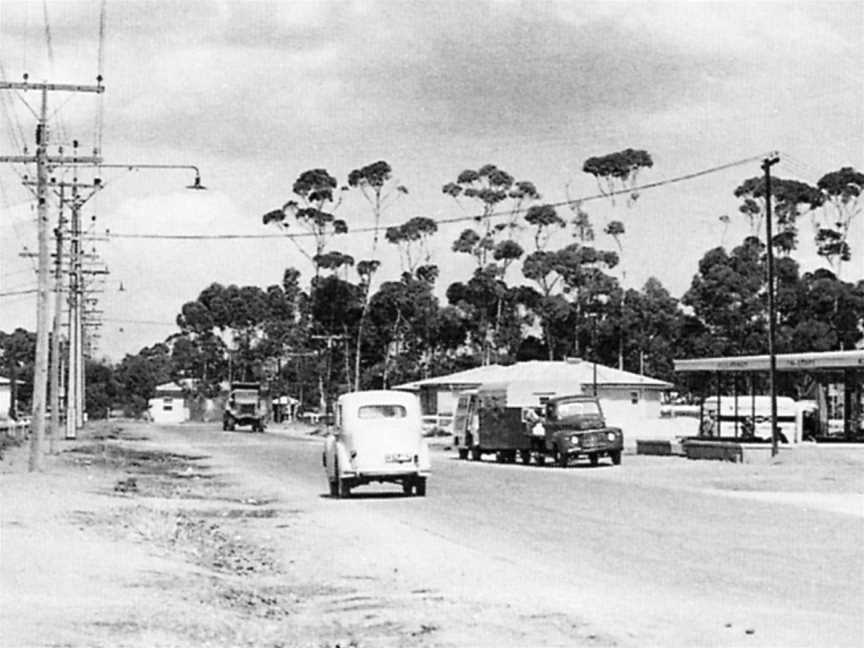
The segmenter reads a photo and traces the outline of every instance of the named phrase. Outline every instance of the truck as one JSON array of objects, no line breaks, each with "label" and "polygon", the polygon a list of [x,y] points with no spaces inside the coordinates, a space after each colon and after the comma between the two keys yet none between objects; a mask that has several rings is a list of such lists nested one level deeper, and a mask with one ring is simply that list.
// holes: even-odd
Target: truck
[{"label": "truck", "polygon": [[579,458],[587,458],[591,465],[597,465],[602,457],[608,457],[613,465],[620,465],[623,448],[623,431],[619,428],[606,425],[601,405],[596,397],[579,393],[574,389],[572,394],[560,395],[550,391],[542,392],[532,391],[536,386],[530,386],[515,381],[507,383],[489,384],[460,394],[454,419],[454,444],[461,459],[481,460],[484,454],[493,453],[499,462],[514,462],[518,457],[525,464],[545,465],[550,458],[557,466],[566,467]]},{"label": "truck", "polygon": [[233,382],[231,388],[223,415],[223,431],[234,431],[237,426],[251,426],[251,432],[263,432],[265,427],[266,409],[262,396],[260,383],[246,382]]}]

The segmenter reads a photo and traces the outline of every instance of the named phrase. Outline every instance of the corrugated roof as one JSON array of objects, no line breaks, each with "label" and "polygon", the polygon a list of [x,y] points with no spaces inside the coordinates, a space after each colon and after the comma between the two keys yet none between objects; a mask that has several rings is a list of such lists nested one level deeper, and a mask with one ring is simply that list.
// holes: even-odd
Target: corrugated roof
[{"label": "corrugated roof", "polygon": [[[491,365],[424,380],[420,380],[393,387],[397,389],[415,390],[423,386],[455,384],[480,384],[513,380],[525,382],[538,382],[577,383],[581,385],[591,385],[594,379],[594,363],[576,359],[565,361],[526,361],[507,366]],[[672,383],[598,364],[596,364],[597,386],[638,386],[651,389],[671,389]]]}]

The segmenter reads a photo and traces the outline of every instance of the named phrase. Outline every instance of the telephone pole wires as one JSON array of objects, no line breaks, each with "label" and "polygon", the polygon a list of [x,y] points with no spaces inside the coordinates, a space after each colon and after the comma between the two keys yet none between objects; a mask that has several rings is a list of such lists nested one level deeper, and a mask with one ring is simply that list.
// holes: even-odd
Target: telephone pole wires
[{"label": "telephone pole wires", "polygon": [[50,254],[48,241],[49,231],[48,196],[48,176],[50,168],[70,164],[98,164],[102,158],[96,155],[83,158],[48,155],[49,132],[48,127],[48,93],[58,91],[103,93],[101,78],[96,86],[89,86],[69,84],[29,83],[26,74],[23,82],[0,82],[0,90],[40,91],[41,99],[36,129],[36,148],[34,156],[26,155],[0,156],[0,162],[13,163],[35,163],[37,172],[36,200],[37,204],[38,247],[37,332],[36,349],[34,363],[32,425],[30,452],[28,467],[30,471],[42,470],[43,443],[45,435],[45,424],[49,347],[49,328]]}]

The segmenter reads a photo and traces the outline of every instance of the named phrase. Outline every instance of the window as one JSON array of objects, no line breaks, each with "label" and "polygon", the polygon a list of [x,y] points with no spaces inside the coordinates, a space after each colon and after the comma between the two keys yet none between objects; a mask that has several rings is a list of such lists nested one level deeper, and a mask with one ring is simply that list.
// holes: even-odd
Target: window
[{"label": "window", "polygon": [[405,418],[407,414],[405,407],[401,405],[382,404],[380,405],[372,405],[362,406],[359,408],[358,417],[361,419],[380,419]]},{"label": "window", "polygon": [[558,403],[558,417],[562,419],[577,416],[584,416],[599,415],[600,413],[597,403],[594,401],[581,401],[571,402],[565,401]]},{"label": "window", "polygon": [[172,411],[173,409],[173,399],[169,397],[165,397],[167,398],[163,398],[163,411]]}]

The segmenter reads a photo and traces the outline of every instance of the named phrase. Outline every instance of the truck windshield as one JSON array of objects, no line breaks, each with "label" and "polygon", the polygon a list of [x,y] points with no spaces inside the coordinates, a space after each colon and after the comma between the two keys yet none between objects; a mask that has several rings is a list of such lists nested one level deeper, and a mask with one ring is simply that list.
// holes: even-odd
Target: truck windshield
[{"label": "truck windshield", "polygon": [[239,390],[235,391],[233,395],[236,400],[241,401],[254,401],[258,399],[258,394],[256,391],[248,390]]},{"label": "truck windshield", "polygon": [[401,405],[380,404],[378,405],[369,405],[360,407],[358,413],[359,419],[405,418],[407,414],[405,407]]},{"label": "truck windshield", "polygon": [[562,419],[579,416],[594,415],[599,416],[600,412],[597,402],[591,401],[565,402],[557,403],[557,416]]}]

